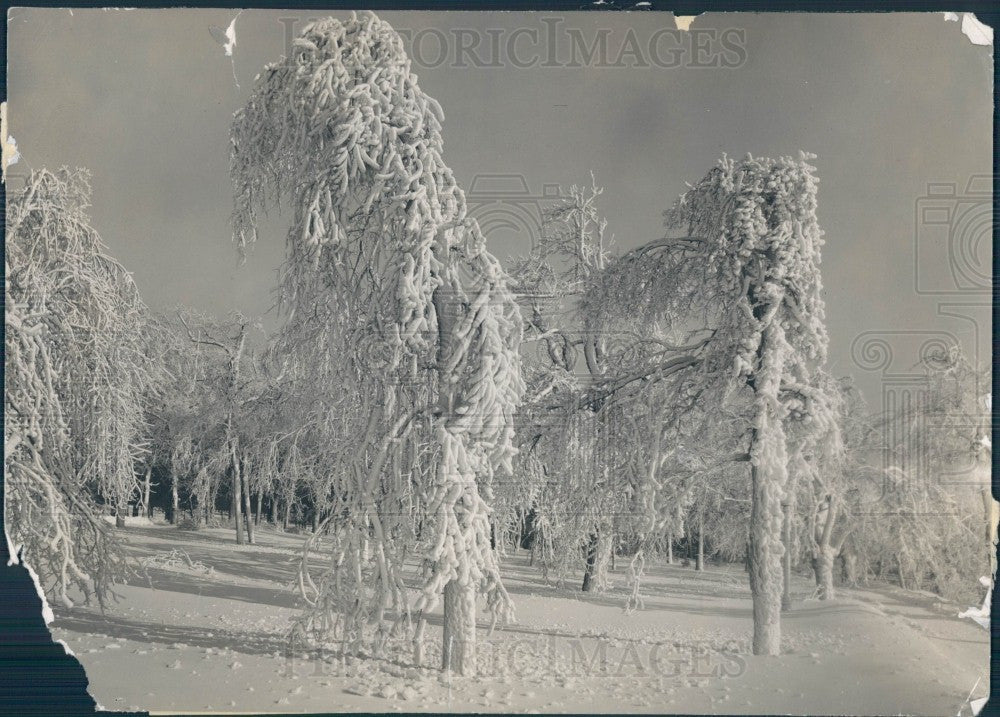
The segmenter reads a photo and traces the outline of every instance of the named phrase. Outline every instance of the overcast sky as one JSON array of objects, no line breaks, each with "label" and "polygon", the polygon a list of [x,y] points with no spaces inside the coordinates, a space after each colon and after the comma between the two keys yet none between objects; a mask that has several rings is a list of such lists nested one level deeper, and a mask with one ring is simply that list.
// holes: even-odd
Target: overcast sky
[{"label": "overcast sky", "polygon": [[[982,361],[990,360],[989,293],[917,294],[917,242],[940,242],[948,227],[918,225],[918,204],[932,182],[957,184],[952,234],[962,239],[958,281],[974,284],[977,272],[990,273],[988,195],[962,199],[970,177],[990,174],[992,153],[992,47],[973,46],[942,14],[844,15],[707,15],[693,23],[706,47],[698,60],[690,42],[660,31],[674,27],[672,15],[651,13],[383,13],[382,17],[419,40],[417,70],[421,86],[445,108],[445,157],[468,192],[477,175],[512,175],[475,188],[515,188],[521,176],[532,198],[546,185],[588,182],[591,169],[606,190],[601,205],[619,245],[627,248],[663,235],[661,214],[689,182],[699,180],[723,152],[774,156],[806,150],[818,155],[820,221],[826,233],[823,268],[833,372],[856,375],[870,400],[878,402],[879,374],[858,370],[850,351],[855,338],[866,332],[911,332],[887,336],[897,355],[890,370],[907,371],[925,337],[946,331],[963,342]],[[284,53],[286,33],[318,12],[247,10],[238,17],[233,66],[208,26],[226,27],[235,13],[228,10],[97,10],[11,9],[9,16],[9,120],[23,158],[12,170],[82,166],[93,173],[93,223],[113,253],[132,271],[143,295],[154,309],[184,303],[221,315],[233,309],[259,315],[269,308],[284,239],[283,224],[275,219],[245,265],[238,267],[228,222],[232,204],[228,173],[228,132],[232,113],[246,101],[257,72]],[[955,268],[928,243],[920,270],[924,288],[949,289]],[[497,228],[489,235],[500,258],[526,250],[529,233]],[[565,66],[574,52],[605,38],[609,56],[582,68]],[[972,320],[942,317],[941,312],[967,314]],[[460,45],[481,43],[463,56]]]}]

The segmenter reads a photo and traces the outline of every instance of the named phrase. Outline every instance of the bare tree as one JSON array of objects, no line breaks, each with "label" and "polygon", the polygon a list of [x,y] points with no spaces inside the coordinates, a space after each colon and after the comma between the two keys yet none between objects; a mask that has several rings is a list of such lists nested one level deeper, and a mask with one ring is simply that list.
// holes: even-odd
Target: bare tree
[{"label": "bare tree", "polygon": [[253,322],[238,313],[229,325],[211,326],[206,322],[198,326],[192,326],[180,312],[178,316],[184,326],[192,343],[221,353],[224,360],[224,369],[218,377],[217,393],[224,411],[223,422],[223,451],[227,457],[232,483],[232,500],[237,544],[244,544],[244,527],[246,532],[246,542],[254,544],[254,523],[252,519],[249,476],[245,474],[247,466],[247,448],[242,440],[239,421],[241,408],[245,408],[257,398],[257,389],[252,378],[244,375],[244,364],[253,361],[246,343]]}]

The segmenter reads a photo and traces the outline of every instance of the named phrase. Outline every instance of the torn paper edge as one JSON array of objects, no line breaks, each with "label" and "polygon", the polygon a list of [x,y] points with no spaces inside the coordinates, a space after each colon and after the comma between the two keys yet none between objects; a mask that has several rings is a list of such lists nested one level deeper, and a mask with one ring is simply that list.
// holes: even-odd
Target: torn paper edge
[{"label": "torn paper edge", "polygon": [[983,23],[976,18],[975,14],[967,12],[961,14],[953,12],[943,12],[945,22],[961,22],[961,31],[969,38],[970,42],[976,45],[987,46],[993,46],[993,28]]},{"label": "torn paper edge", "polygon": [[[54,614],[48,602],[39,578],[37,574],[27,561],[18,553],[11,552],[7,565],[21,565],[27,570],[35,587],[36,592],[42,604],[42,617],[51,640],[62,647],[66,655],[73,658],[80,666],[87,678],[86,692],[94,701],[96,711],[107,711],[105,707],[98,701],[96,696],[91,692],[92,684],[85,667],[79,658],[65,641],[54,637],[48,627],[54,620]],[[4,533],[9,547],[13,545],[5,529]],[[19,549],[24,546],[18,546]]]},{"label": "torn paper edge", "polygon": [[73,658],[80,666],[87,678],[87,693],[94,701],[97,710],[106,711],[91,691],[91,681],[82,662],[65,640],[55,638],[48,626],[54,622],[54,614],[46,597],[40,578],[22,554],[23,544],[14,544],[8,532],[5,524],[3,532],[8,551],[7,567],[20,566],[25,568],[31,579],[42,605],[41,614],[47,631],[51,640],[62,647],[66,655]]},{"label": "torn paper edge", "polygon": [[962,717],[962,712],[965,706],[969,707],[973,717],[976,717],[981,711],[989,699],[989,695],[982,698],[973,699],[972,697],[979,685],[982,679],[980,676],[976,682],[965,701],[959,709],[956,717]]},{"label": "torn paper edge", "polygon": [[674,18],[676,29],[684,32],[688,31],[691,25],[698,16],[682,16],[674,15]]},{"label": "torn paper edge", "polygon": [[[225,30],[210,24],[209,29],[213,37],[222,47],[226,56],[230,58],[234,82],[237,89],[241,88],[235,71],[235,63],[234,50],[237,44],[237,40],[235,26],[237,20],[244,10],[240,9],[231,21]],[[218,36],[221,35],[223,39]]]},{"label": "torn paper edge", "polygon": [[[4,534],[10,556],[7,561],[8,566],[20,566],[25,568],[29,574],[42,605],[41,614],[47,629],[54,620],[54,614],[44,592],[39,576],[21,554],[23,544],[14,545],[5,527]],[[65,641],[53,638],[50,631],[50,638],[62,646],[66,654],[75,658],[75,654]]]},{"label": "torn paper edge", "polygon": [[15,138],[8,135],[7,102],[0,102],[0,165],[2,165],[0,175],[0,182],[5,183],[6,181],[8,167],[18,162],[21,156],[18,150]]},{"label": "torn paper edge", "polygon": [[42,603],[42,616],[46,626],[50,625],[54,620],[54,614],[46,598],[39,578],[37,574],[29,564],[25,561],[21,559],[20,564],[28,571],[36,590],[36,592]]}]

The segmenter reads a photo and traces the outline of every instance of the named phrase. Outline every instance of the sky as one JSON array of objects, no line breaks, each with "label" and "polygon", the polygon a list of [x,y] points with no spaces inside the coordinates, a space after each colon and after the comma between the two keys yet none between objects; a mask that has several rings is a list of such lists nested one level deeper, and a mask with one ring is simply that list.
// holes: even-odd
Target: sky
[{"label": "sky", "polygon": [[[591,171],[605,190],[599,205],[620,250],[663,236],[662,212],[722,156],[816,154],[820,222],[826,233],[822,269],[830,341],[829,368],[835,375],[854,375],[871,403],[894,382],[907,381],[925,343],[958,341],[982,363],[990,361],[990,311],[993,48],[973,45],[943,14],[710,14],[697,18],[687,36],[676,32],[672,15],[661,13],[470,13],[387,12],[380,15],[404,34],[421,87],[444,107],[444,155],[481,218],[493,251],[501,259],[528,251],[537,214],[554,186],[589,183]],[[319,12],[243,10],[234,24],[236,44],[230,59],[208,28],[229,26],[234,10],[73,10],[13,8],[8,15],[8,116],[22,159],[10,169],[12,191],[21,173],[45,167],[86,167],[92,174],[92,222],[113,254],[129,269],[149,306],[161,310],[182,303],[222,316],[235,309],[258,316],[271,309],[288,218],[270,217],[251,255],[242,266],[230,238],[229,130],[232,114],[248,99],[257,72],[285,53],[287,37]]]}]

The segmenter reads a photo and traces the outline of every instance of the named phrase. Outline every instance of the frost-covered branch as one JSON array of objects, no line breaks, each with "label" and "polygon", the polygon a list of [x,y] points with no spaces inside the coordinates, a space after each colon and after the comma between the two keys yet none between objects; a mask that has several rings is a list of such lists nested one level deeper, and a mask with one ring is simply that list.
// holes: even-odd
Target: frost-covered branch
[{"label": "frost-covered branch", "polygon": [[144,320],[147,313],[130,275],[109,255],[85,214],[89,198],[88,174],[64,169],[54,173],[43,170],[32,174],[24,191],[8,198],[5,276],[5,443],[6,527],[15,545],[19,544],[46,586],[65,604],[73,604],[68,592],[73,584],[103,602],[125,565],[120,547],[102,516],[101,503],[120,509],[138,488],[133,466],[143,455],[144,408],[153,372],[145,351]]}]

